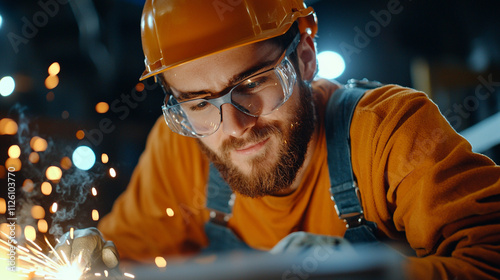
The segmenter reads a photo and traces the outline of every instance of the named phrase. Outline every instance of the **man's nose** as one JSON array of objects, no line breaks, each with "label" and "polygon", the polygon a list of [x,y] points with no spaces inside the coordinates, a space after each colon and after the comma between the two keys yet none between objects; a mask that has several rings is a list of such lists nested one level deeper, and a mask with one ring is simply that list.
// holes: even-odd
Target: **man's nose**
[{"label": "man's nose", "polygon": [[221,106],[222,120],[222,129],[225,134],[230,135],[234,137],[239,137],[243,135],[246,131],[255,125],[257,118],[248,115],[240,111],[230,104],[224,104]]}]

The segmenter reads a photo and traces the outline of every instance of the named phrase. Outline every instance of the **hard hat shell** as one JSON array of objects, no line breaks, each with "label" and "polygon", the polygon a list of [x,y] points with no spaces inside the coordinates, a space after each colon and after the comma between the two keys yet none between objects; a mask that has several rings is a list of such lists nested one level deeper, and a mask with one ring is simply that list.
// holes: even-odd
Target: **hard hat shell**
[{"label": "hard hat shell", "polygon": [[141,33],[143,50],[145,55],[145,65],[146,69],[140,78],[142,80],[187,62],[212,54],[279,36],[285,33],[297,19],[301,33],[307,32],[314,37],[317,31],[317,19],[312,7],[306,7],[302,0],[146,0],[141,20]]}]

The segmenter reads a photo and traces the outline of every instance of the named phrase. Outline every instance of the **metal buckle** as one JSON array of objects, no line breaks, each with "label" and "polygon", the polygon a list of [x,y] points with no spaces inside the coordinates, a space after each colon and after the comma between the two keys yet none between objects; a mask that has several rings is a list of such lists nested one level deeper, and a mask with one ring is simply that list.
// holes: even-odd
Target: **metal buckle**
[{"label": "metal buckle", "polygon": [[223,226],[227,226],[227,224],[231,216],[231,215],[225,213],[217,210],[211,209],[209,209],[209,217],[210,217],[209,221],[215,224]]},{"label": "metal buckle", "polygon": [[383,86],[383,84],[377,81],[371,81],[365,78],[360,80],[356,79],[350,79],[348,80],[346,85],[344,86],[347,88],[356,88],[354,87],[360,88],[373,89],[378,87]]},{"label": "metal buckle", "polygon": [[351,228],[359,226],[365,223],[366,221],[364,217],[363,211],[359,212],[350,213],[344,214],[340,214],[336,204],[334,207],[340,219],[344,220],[345,223],[346,221],[346,228]]},{"label": "metal buckle", "polygon": [[[346,223],[346,228],[351,228],[359,226],[365,224],[366,221],[364,217],[364,214],[363,209],[359,212],[354,212],[343,214],[341,214],[336,204],[335,203],[334,207],[339,218],[345,221]],[[353,184],[357,198],[362,209],[361,198],[359,190],[359,188],[357,185],[356,181],[354,181]],[[332,201],[334,201],[334,197],[332,194],[331,197]]]}]

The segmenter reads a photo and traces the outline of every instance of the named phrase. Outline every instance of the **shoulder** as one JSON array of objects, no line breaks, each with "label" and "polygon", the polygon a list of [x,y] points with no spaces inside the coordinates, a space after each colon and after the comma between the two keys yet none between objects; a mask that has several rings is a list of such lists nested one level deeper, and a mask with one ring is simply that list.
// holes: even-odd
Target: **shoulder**
[{"label": "shoulder", "polygon": [[[378,88],[367,90],[366,92],[358,104],[356,108],[357,113],[364,111],[370,111],[376,114],[384,115],[388,113],[391,109],[398,108],[403,104],[413,103],[420,101],[433,103],[427,96],[425,93],[409,88],[393,84],[389,84]],[[340,84],[323,79],[312,81],[312,86],[316,103],[325,106],[332,95],[336,94],[338,89],[343,88]]]},{"label": "shoulder", "polygon": [[358,113],[363,112],[372,112],[380,117],[384,117],[396,111],[407,110],[415,106],[419,107],[426,104],[433,105],[434,104],[425,93],[409,88],[396,85],[387,85],[367,91],[360,101],[356,110]]},{"label": "shoulder", "polygon": [[408,143],[414,141],[417,136],[432,135],[434,131],[441,131],[445,130],[451,132],[449,125],[445,118],[441,114],[436,104],[424,93],[413,89],[395,85],[387,85],[372,90],[368,90],[362,98],[355,109],[351,125],[351,138],[355,139],[353,145],[367,145],[374,149],[373,145],[360,139],[372,139],[374,145],[380,144],[384,147],[389,140],[392,143],[396,140]]}]

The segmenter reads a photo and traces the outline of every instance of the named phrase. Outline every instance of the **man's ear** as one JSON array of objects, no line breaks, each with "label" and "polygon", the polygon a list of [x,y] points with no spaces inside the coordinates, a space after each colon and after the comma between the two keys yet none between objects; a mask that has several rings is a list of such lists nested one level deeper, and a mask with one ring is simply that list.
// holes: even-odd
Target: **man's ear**
[{"label": "man's ear", "polygon": [[316,72],[317,68],[316,49],[314,41],[312,37],[309,34],[305,33],[301,35],[301,40],[297,48],[298,61],[299,65],[299,70],[301,74],[302,79],[308,81],[312,81]]}]

